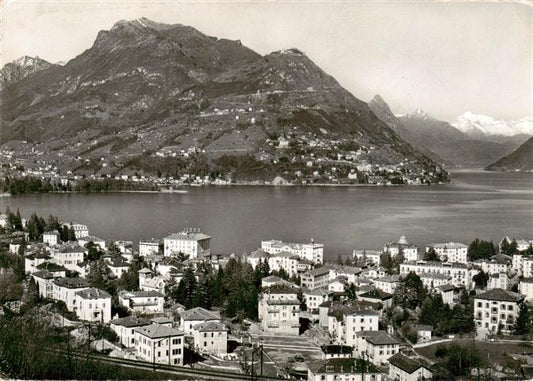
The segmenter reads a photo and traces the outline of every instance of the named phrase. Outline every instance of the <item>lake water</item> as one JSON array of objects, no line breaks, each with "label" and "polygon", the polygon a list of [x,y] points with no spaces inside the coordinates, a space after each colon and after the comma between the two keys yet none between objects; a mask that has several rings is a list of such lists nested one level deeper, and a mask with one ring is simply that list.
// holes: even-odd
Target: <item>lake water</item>
[{"label": "lake water", "polygon": [[198,227],[212,237],[211,246],[214,253],[240,253],[258,248],[261,240],[274,238],[297,242],[313,240],[325,243],[325,257],[333,259],[339,254],[348,256],[354,248],[379,249],[388,241],[397,241],[403,233],[408,240],[421,246],[431,242],[459,241],[467,244],[475,238],[498,241],[504,235],[533,238],[533,173],[459,172],[453,174],[453,184],[425,187],[247,187],[224,187],[188,188],[188,193],[177,194],[112,193],[102,194],[56,194],[34,195],[0,198],[0,210],[4,211],[7,205],[13,210],[19,208],[23,216],[28,216],[33,212],[45,217],[52,213],[67,222],[74,221],[88,225],[91,234],[110,240],[137,240],[145,238],[160,238],[186,227]]}]

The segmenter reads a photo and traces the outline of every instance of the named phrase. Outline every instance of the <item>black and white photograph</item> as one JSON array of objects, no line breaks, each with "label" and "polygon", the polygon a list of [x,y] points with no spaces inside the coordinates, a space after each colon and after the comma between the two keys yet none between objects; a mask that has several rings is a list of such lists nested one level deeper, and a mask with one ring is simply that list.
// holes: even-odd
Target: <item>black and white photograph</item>
[{"label": "black and white photograph", "polygon": [[457,381],[533,380],[533,1],[347,0],[0,0],[0,380],[162,380]]}]

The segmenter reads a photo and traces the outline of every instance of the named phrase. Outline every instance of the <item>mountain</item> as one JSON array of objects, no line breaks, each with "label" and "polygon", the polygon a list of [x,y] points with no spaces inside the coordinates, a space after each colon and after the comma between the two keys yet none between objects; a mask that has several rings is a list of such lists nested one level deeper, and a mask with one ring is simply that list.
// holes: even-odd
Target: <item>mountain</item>
[{"label": "mountain", "polygon": [[411,142],[417,146],[425,147],[439,156],[449,165],[463,167],[483,167],[504,155],[511,152],[518,147],[519,143],[513,142],[498,142],[476,139],[459,130],[447,122],[438,120],[419,109],[413,113],[398,116],[398,119],[407,131],[411,132]]},{"label": "mountain", "polygon": [[494,163],[493,163],[486,168],[487,170],[500,171],[533,171],[533,137],[531,137],[517,149],[513,152],[503,157]]},{"label": "mountain", "polygon": [[379,119],[390,127],[394,131],[405,141],[410,143],[415,148],[436,162],[443,162],[443,159],[420,143],[416,135],[407,129],[398,118],[391,110],[389,106],[381,96],[378,93],[368,104],[369,107]]},{"label": "mountain", "polygon": [[[158,171],[165,164],[167,176],[191,172],[191,160],[184,152],[195,152],[195,158],[206,156],[201,163],[195,162],[193,168],[204,174],[214,171],[213,163],[222,156],[241,156],[247,153],[264,162],[251,165],[260,169],[276,164],[290,177],[294,175],[293,171],[277,164],[280,158],[299,165],[305,156],[311,154],[311,146],[332,145],[327,147],[336,158],[334,143],[361,149],[365,161],[382,166],[408,162],[409,171],[434,173],[434,163],[407,143],[373,113],[366,103],[353,96],[298,49],[286,49],[263,56],[235,41],[208,36],[189,26],[179,24],[169,25],[142,18],[130,21],[119,21],[108,31],[100,31],[91,47],[62,66],[56,65],[10,84],[2,92],[0,142],[14,147],[16,141],[25,141],[52,161],[75,173],[116,174],[129,169],[141,173]],[[293,142],[285,157],[275,147],[274,143],[281,136]],[[239,167],[237,158],[224,162]],[[170,155],[181,160],[159,159]]]},{"label": "mountain", "polygon": [[515,121],[510,121],[498,120],[486,115],[476,114],[469,112],[465,112],[457,118],[458,119],[451,124],[456,128],[468,135],[475,138],[482,138],[495,135],[506,137],[511,137],[517,135],[533,135],[533,118],[525,118]]},{"label": "mountain", "polygon": [[0,71],[0,89],[10,84],[11,84],[39,71],[49,68],[54,65],[38,57],[24,56],[16,60],[5,65]]}]

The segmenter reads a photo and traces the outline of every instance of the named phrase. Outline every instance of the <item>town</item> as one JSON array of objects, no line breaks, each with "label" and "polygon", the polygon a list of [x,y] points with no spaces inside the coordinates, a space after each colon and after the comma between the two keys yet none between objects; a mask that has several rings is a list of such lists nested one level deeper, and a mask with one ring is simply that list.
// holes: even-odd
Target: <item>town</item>
[{"label": "town", "polygon": [[[61,374],[58,366],[46,365],[56,356],[68,358],[69,364],[91,360],[94,373],[103,365],[146,370],[139,378],[154,378],[157,371],[203,379],[284,379],[378,381],[385,380],[412,381],[424,379],[531,379],[533,375],[533,351],[530,346],[533,332],[533,239],[508,235],[495,244],[473,237],[472,243],[434,242],[419,246],[402,235],[378,248],[359,247],[335,259],[320,242],[292,243],[266,237],[254,251],[241,254],[215,253],[211,248],[211,236],[192,226],[162,238],[139,237],[138,243],[120,240],[109,241],[92,235],[89,227],[81,223],[65,222],[54,216],[21,215],[8,209],[0,217],[0,315],[0,371],[11,378],[52,378]],[[70,374],[68,378],[100,378],[102,373]],[[123,372],[125,378],[137,377]]]}]

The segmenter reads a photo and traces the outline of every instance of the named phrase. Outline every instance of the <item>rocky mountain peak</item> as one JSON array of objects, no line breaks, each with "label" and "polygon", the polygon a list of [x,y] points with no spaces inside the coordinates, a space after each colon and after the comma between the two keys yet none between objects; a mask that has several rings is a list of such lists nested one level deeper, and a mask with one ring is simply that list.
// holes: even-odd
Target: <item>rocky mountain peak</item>
[{"label": "rocky mountain peak", "polygon": [[18,81],[36,72],[47,69],[53,66],[51,63],[38,57],[23,56],[5,65],[0,71],[0,89],[10,84]]}]

